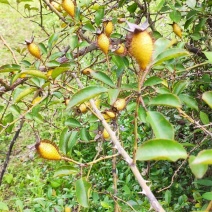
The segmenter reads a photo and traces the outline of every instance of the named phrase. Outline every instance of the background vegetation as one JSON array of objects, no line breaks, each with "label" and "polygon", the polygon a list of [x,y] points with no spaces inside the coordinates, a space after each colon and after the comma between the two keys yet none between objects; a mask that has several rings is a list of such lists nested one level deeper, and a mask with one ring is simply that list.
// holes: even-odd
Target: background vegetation
[{"label": "background vegetation", "polygon": [[[48,1],[41,1],[20,0],[14,1],[0,0],[1,37],[0,44],[0,158],[1,164],[0,211],[96,211],[147,211],[151,209],[157,211],[211,211],[212,190],[211,166],[212,162],[211,131],[212,85],[211,81],[212,45],[212,4],[210,0],[200,1],[188,0],[180,1],[160,0],[134,1],[130,0],[112,1],[94,1],[88,0],[76,1],[74,19],[63,10],[58,12]],[[151,63],[145,71],[141,71],[129,51],[130,42],[127,21],[141,25],[146,19],[150,25],[147,30],[154,40],[154,49]],[[60,160],[52,161],[41,158],[35,151],[34,143],[45,139],[55,142],[61,155],[75,161]],[[103,21],[111,19],[114,26],[110,39],[110,52],[105,55],[97,44],[97,30],[103,30]],[[32,38],[42,53],[42,59],[37,59],[30,54],[24,41]],[[127,100],[126,108],[120,111],[115,110],[116,118],[107,117],[105,112],[114,110],[114,102],[119,98]],[[114,52],[119,43],[124,43],[127,53],[119,55]],[[182,30],[182,39],[173,32],[174,21]],[[160,207],[153,204],[151,195],[145,192],[150,188]],[[104,139],[103,130],[108,127],[116,134],[108,130],[110,138]],[[92,68],[88,75],[82,73],[85,68]],[[86,111],[82,112],[79,106],[86,103]],[[117,137],[123,149],[115,145]],[[137,163],[131,163],[128,156],[132,158]],[[135,166],[140,172],[135,174]],[[105,121],[98,112],[104,116]],[[125,156],[123,150],[129,155]],[[144,177],[143,182],[139,176]]]}]

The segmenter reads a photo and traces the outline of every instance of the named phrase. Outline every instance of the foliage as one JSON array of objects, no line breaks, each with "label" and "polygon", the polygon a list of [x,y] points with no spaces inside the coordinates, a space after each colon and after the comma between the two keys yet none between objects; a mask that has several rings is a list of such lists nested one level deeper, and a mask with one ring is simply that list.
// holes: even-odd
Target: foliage
[{"label": "foliage", "polygon": [[[173,2],[168,0],[146,1],[123,0],[119,1],[76,1],[70,17],[61,6],[61,1],[42,1],[20,0],[14,1],[0,0],[0,4],[17,12],[25,19],[29,19],[36,27],[35,37],[31,30],[24,44],[23,37],[15,39],[16,44],[21,43],[17,48],[13,48],[14,41],[5,36],[0,37],[5,53],[8,49],[11,58],[8,63],[3,62],[0,67],[0,160],[3,165],[0,204],[0,211],[62,211],[68,208],[73,211],[148,211],[150,206],[156,211],[209,211],[212,199],[211,165],[212,161],[211,131],[212,105],[211,99],[212,93],[211,74],[212,52],[211,39],[212,20],[211,16],[212,6],[210,1],[192,1],[188,0]],[[130,53],[130,49],[133,35],[146,29],[147,19],[149,24],[147,36],[152,36],[154,43],[154,50],[147,68],[142,71]],[[52,141],[59,149],[61,161],[47,161],[36,155],[34,145],[45,139]],[[106,33],[110,42],[110,47],[105,41],[99,46],[98,36],[105,31],[109,21],[112,33]],[[42,57],[34,57],[28,45],[33,42],[37,47],[33,50],[42,53]],[[119,44],[125,44],[125,49],[121,54],[116,51]],[[181,37],[169,24],[177,24]],[[120,99],[127,103],[118,107],[116,101]],[[105,129],[110,137],[105,140],[102,134]],[[125,29],[135,27],[136,31],[130,33]],[[19,135],[18,128],[24,121],[24,125]],[[13,150],[11,155],[8,149]],[[108,53],[104,49],[110,49]],[[134,54],[142,50],[136,50]]]}]

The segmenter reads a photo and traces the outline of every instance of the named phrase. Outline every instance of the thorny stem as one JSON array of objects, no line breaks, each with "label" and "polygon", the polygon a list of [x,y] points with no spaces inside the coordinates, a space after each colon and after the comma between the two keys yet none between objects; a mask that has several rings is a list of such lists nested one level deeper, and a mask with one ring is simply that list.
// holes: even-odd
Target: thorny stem
[{"label": "thorny stem", "polygon": [[[93,109],[96,114],[98,119],[102,122],[102,124],[109,134],[112,142],[114,146],[114,148],[116,148],[118,152],[123,158],[127,163],[134,175],[142,189],[142,194],[146,195],[146,196],[149,200],[151,206],[155,211],[160,212],[165,212],[165,211],[160,204],[150,189],[150,187],[146,184],[146,180],[144,180],[136,165],[134,164],[132,159],[122,146],[120,142],[116,136],[114,131],[112,130],[110,126],[106,121],[101,113],[98,108],[97,108],[93,99],[92,100],[91,98],[90,103]],[[72,75],[74,76],[76,80],[79,87],[83,89],[83,85],[77,76],[73,73]]]}]

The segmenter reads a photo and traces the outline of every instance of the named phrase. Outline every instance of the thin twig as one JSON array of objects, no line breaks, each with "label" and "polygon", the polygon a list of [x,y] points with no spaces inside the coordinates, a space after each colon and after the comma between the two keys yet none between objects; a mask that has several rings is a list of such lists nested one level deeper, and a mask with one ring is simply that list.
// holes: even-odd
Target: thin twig
[{"label": "thin twig", "polygon": [[1,187],[2,180],[5,172],[8,165],[12,150],[16,140],[18,137],[23,126],[25,120],[23,119],[21,119],[20,124],[20,125],[13,138],[10,143],[8,152],[7,153],[7,154],[3,167],[2,171],[0,175],[0,185]]}]

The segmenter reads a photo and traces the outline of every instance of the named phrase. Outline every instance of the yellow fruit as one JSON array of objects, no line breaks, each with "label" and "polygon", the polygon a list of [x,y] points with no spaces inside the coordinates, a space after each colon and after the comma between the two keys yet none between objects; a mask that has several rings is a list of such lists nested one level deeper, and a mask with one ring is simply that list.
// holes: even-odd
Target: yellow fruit
[{"label": "yellow fruit", "polygon": [[126,53],[126,49],[124,44],[119,44],[116,50],[115,51],[116,54],[120,55],[124,55]]},{"label": "yellow fruit", "polygon": [[176,38],[173,38],[169,43],[167,47],[168,48],[174,45],[178,42]]},{"label": "yellow fruit", "polygon": [[100,99],[96,99],[95,102],[96,107],[99,109],[101,104],[101,100]]},{"label": "yellow fruit", "polygon": [[79,106],[77,110],[78,112],[83,113],[87,112],[87,105],[84,103],[83,103],[80,105]]},{"label": "yellow fruit", "polygon": [[51,2],[51,4],[58,12],[62,12],[61,5],[56,2]]},{"label": "yellow fruit", "polygon": [[26,78],[27,76],[27,74],[23,73],[21,75],[20,73],[20,78]]},{"label": "yellow fruit", "polygon": [[126,106],[127,103],[125,99],[117,99],[113,105],[114,108],[119,111],[123,110]]},{"label": "yellow fruit", "polygon": [[112,119],[114,119],[116,117],[116,113],[115,113],[112,111],[106,111],[105,114],[107,115]]},{"label": "yellow fruit", "polygon": [[102,133],[102,137],[105,139],[111,138],[110,137],[110,136],[106,129],[104,129]]},{"label": "yellow fruit", "polygon": [[113,23],[110,21],[106,21],[103,23],[104,27],[104,32],[106,35],[106,36],[110,37],[111,34],[113,30]]},{"label": "yellow fruit", "polygon": [[173,29],[173,31],[178,37],[182,38],[182,31],[178,24],[174,22],[172,25]]},{"label": "yellow fruit", "polygon": [[67,106],[70,100],[69,98],[65,98],[64,102],[66,106]]},{"label": "yellow fruit", "polygon": [[38,103],[42,100],[42,97],[38,96],[32,101],[32,105],[34,105]]},{"label": "yellow fruit", "polygon": [[153,41],[150,35],[147,31],[135,31],[132,36],[132,39],[130,43],[130,47],[129,49],[130,53],[136,60],[142,70],[145,70],[151,60],[153,51]]},{"label": "yellow fruit", "polygon": [[93,70],[89,68],[87,68],[83,70],[82,73],[82,74],[86,75],[90,75],[90,74]]},{"label": "yellow fruit", "polygon": [[106,54],[108,54],[110,43],[109,39],[103,32],[102,34],[98,35],[97,40],[98,47]]},{"label": "yellow fruit", "polygon": [[29,53],[38,59],[42,58],[41,57],[40,49],[39,48],[36,44],[32,42],[33,43],[27,43],[27,46]]},{"label": "yellow fruit", "polygon": [[67,206],[66,206],[64,210],[64,212],[72,212],[71,208]]},{"label": "yellow fruit", "polygon": [[70,0],[63,0],[62,2],[62,6],[65,11],[73,18],[74,18],[75,14],[75,7],[74,3]]},{"label": "yellow fruit", "polygon": [[105,113],[102,113],[103,116],[106,121],[106,122],[110,122],[111,119],[109,115]]},{"label": "yellow fruit", "polygon": [[43,140],[38,143],[36,143],[35,147],[40,156],[43,158],[51,160],[59,160],[63,157],[59,154],[57,146],[50,141],[48,140]]}]

